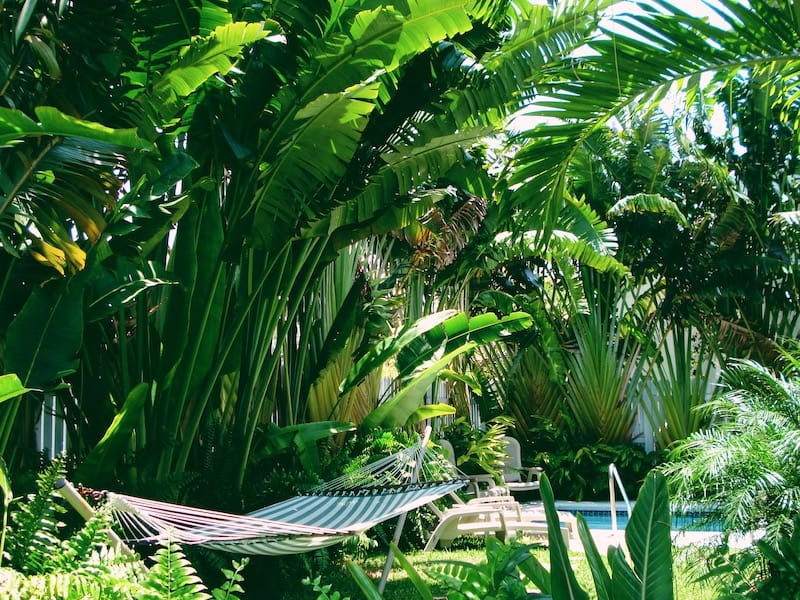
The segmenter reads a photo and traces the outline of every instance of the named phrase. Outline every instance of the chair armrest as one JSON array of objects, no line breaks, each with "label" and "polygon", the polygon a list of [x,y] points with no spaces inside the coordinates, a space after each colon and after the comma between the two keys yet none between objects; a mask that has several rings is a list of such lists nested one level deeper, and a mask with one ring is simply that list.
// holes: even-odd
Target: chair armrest
[{"label": "chair armrest", "polygon": [[527,469],[527,477],[526,481],[531,482],[535,479],[536,481],[540,481],[544,470],[540,467],[531,467]]},{"label": "chair armrest", "polygon": [[482,474],[470,475],[468,476],[471,482],[478,483],[485,483],[491,485],[489,486],[493,486],[496,484],[494,476],[490,474],[486,473],[487,474]]},{"label": "chair armrest", "polygon": [[495,478],[489,474],[476,474],[474,475],[469,475],[469,480],[468,489],[472,490],[476,497],[480,497],[496,486]]}]

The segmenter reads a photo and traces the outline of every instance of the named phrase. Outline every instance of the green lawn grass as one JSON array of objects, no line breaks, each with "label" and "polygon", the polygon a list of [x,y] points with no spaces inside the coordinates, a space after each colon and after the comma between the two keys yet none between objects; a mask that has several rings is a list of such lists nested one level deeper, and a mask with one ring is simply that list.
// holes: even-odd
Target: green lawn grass
[{"label": "green lawn grass", "polygon": [[[480,549],[459,549],[461,550],[414,551],[406,555],[410,562],[430,586],[435,596],[444,597],[446,590],[439,586],[425,572],[438,561],[462,561],[474,564],[485,561],[485,551]],[[711,587],[706,584],[694,582],[689,572],[691,557],[682,552],[674,565],[675,579],[675,596],[677,600],[713,600],[718,596]],[[363,595],[345,567],[341,565],[333,565],[318,574],[321,578],[321,585],[331,585],[330,593],[338,591],[342,598],[361,599]],[[384,595],[387,600],[412,600],[420,597],[402,568],[395,562],[389,576]],[[580,585],[589,592],[591,598],[596,598],[594,587],[588,564],[582,552],[570,552],[571,561]],[[372,579],[377,586],[386,557],[377,555],[356,562]],[[318,598],[318,594],[313,592],[311,586],[300,586],[288,595],[284,596],[284,600],[309,600]],[[547,566],[549,562],[548,550],[544,548],[534,550],[534,554],[540,562]]]}]

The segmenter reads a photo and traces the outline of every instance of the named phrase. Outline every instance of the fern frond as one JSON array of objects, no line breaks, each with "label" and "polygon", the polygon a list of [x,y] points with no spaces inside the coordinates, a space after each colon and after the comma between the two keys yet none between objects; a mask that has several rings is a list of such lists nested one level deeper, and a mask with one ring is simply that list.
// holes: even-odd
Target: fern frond
[{"label": "fern frond", "polygon": [[107,510],[100,510],[68,539],[63,541],[53,556],[52,561],[55,568],[66,570],[73,570],[86,565],[98,547],[108,544],[108,537],[107,532],[111,525],[111,519]]},{"label": "fern frond", "polygon": [[149,573],[143,584],[145,592],[142,597],[154,600],[166,598],[177,600],[184,598],[188,600],[210,600],[211,596],[194,569],[177,544],[167,540],[165,545],[157,551],[153,558],[155,564],[150,568]]},{"label": "fern frond", "polygon": [[63,459],[57,458],[37,475],[37,491],[11,513],[8,537],[6,545],[10,559],[9,564],[24,574],[46,573],[53,568],[52,555],[59,545],[57,534],[59,526],[58,515],[66,511],[56,502],[53,492],[55,482],[64,476],[64,468]]}]

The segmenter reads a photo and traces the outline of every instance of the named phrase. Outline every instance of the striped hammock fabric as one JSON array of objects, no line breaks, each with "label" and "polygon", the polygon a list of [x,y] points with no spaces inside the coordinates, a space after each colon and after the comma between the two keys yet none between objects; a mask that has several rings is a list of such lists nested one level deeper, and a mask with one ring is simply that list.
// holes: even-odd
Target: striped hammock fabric
[{"label": "striped hammock fabric", "polygon": [[119,494],[109,494],[108,498],[112,513],[124,531],[126,541],[158,542],[166,540],[244,554],[282,555],[302,553],[337,543],[349,536],[366,530],[377,524],[422,506],[464,486],[467,482],[448,462],[437,455],[428,455],[423,462],[424,448],[421,443],[320,486],[312,491],[244,515],[236,515],[155,501]]}]

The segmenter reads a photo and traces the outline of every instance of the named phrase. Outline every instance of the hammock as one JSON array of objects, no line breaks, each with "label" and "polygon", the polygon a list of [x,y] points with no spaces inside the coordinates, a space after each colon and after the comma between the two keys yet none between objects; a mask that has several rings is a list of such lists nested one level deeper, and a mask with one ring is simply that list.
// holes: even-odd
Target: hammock
[{"label": "hammock", "polygon": [[112,513],[124,532],[123,540],[130,542],[159,542],[169,540],[183,544],[196,545],[243,554],[282,555],[300,553],[331,545],[389,519],[399,516],[463,487],[467,482],[449,462],[437,456],[423,462],[427,435],[420,443],[319,486],[311,491],[242,516],[156,501],[114,493],[107,494]]}]

